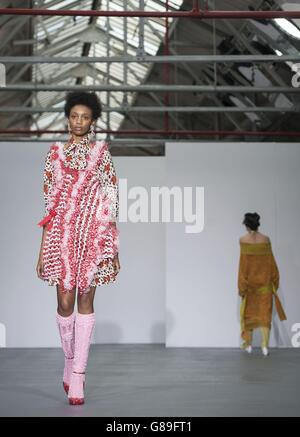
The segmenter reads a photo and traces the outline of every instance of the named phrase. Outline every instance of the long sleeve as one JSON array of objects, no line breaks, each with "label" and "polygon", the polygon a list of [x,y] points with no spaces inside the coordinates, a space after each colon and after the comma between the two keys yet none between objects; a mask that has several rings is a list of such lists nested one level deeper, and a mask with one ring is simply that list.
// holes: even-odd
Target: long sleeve
[{"label": "long sleeve", "polygon": [[273,284],[274,284],[276,291],[279,287],[279,283],[280,277],[279,272],[276,261],[274,256],[272,252],[271,257],[271,278]]},{"label": "long sleeve", "polygon": [[54,172],[53,165],[51,161],[51,149],[50,149],[46,156],[44,169],[43,178],[43,190],[45,209],[45,214],[46,216],[49,212],[49,208],[48,207],[49,203],[49,199],[52,189],[54,181]]},{"label": "long sleeve", "polygon": [[99,174],[102,190],[103,197],[108,200],[110,212],[110,219],[112,222],[116,222],[118,218],[119,212],[119,191],[118,182],[115,169],[111,155],[107,147],[104,152],[104,156],[99,168]]},{"label": "long sleeve", "polygon": [[119,195],[118,182],[115,169],[111,155],[107,146],[104,151],[103,159],[99,167],[99,175],[103,200],[105,207],[108,207],[108,225],[106,231],[106,235],[103,241],[103,253],[105,258],[112,258],[118,254],[119,250],[119,231],[117,228],[116,223],[119,213]]},{"label": "long sleeve", "polygon": [[238,279],[238,286],[239,294],[242,298],[244,296],[246,292],[248,287],[247,272],[247,256],[243,254],[240,254],[239,268]]}]

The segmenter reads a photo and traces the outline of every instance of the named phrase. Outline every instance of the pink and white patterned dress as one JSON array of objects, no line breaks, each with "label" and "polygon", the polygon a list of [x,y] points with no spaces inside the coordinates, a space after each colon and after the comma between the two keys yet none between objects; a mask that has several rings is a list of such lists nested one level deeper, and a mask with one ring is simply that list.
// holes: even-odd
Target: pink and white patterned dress
[{"label": "pink and white patterned dress", "polygon": [[77,144],[72,142],[65,146],[61,143],[56,143],[51,146],[45,161],[44,180],[45,218],[38,224],[46,227],[47,231],[43,248],[43,257],[44,269],[43,278],[50,285],[60,285],[63,291],[70,291],[77,290],[80,294],[89,292],[91,286],[107,284],[115,281],[116,275],[113,260],[119,249],[119,232],[116,227],[119,209],[119,199],[118,184],[115,170],[108,146],[104,141],[89,142],[85,140]]}]

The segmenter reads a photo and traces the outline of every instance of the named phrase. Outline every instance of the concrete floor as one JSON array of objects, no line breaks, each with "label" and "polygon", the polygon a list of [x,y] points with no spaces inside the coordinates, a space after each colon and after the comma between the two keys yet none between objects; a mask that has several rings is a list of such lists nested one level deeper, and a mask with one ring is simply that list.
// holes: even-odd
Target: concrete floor
[{"label": "concrete floor", "polygon": [[250,356],[237,349],[166,348],[162,345],[105,345],[92,345],[87,374],[85,405],[77,407],[69,406],[61,385],[63,358],[61,349],[0,349],[0,417],[13,416],[65,416],[146,417],[261,416],[300,416],[300,349],[273,349],[269,357],[263,357],[258,349]]}]

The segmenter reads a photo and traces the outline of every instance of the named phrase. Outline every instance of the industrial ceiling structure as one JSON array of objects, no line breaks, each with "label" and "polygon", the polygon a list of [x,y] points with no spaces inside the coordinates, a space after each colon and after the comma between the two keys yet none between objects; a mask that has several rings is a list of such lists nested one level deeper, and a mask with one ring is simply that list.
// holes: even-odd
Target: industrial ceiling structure
[{"label": "industrial ceiling structure", "polygon": [[61,1],[23,0],[18,1],[1,1],[0,18],[0,62],[6,70],[6,85],[0,87],[0,137],[2,141],[12,140],[49,141],[66,138],[66,122],[63,111],[65,95],[68,90],[79,89],[98,91],[103,105],[103,115],[97,126],[99,138],[108,138],[111,142],[113,155],[160,155],[164,153],[165,140],[236,141],[299,141],[300,133],[298,125],[300,72],[300,2],[280,0],[105,0]]}]

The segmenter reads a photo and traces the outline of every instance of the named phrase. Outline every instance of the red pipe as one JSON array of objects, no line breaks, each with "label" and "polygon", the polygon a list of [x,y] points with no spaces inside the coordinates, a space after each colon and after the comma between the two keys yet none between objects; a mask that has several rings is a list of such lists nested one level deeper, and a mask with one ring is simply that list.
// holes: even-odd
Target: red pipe
[{"label": "red pipe", "polygon": [[[294,131],[286,131],[288,132],[280,131],[227,131],[183,130],[171,130],[167,131],[163,130],[121,130],[117,131],[111,130],[101,130],[96,133],[102,134],[125,135],[147,135],[151,136],[156,135],[164,135],[169,136],[174,135],[183,136],[187,135],[204,136],[217,136],[215,135],[226,136],[228,135],[233,136],[265,136],[270,137],[274,136],[291,137],[300,137],[300,132]],[[31,130],[21,129],[17,130],[9,129],[0,129],[0,134],[24,134],[39,135],[48,133],[53,134],[65,134],[69,132],[65,130]]]},{"label": "red pipe", "polygon": [[219,11],[196,10],[186,11],[170,11],[166,12],[150,11],[113,11],[91,10],[65,10],[61,9],[57,10],[32,8],[34,9],[10,8],[0,8],[0,15],[20,15],[43,16],[80,16],[115,17],[123,17],[170,18],[180,18],[178,17],[205,19],[271,19],[280,18],[295,19],[300,18],[300,11],[225,11],[227,10]]},{"label": "red pipe", "polygon": [[193,11],[198,13],[199,12],[200,12],[199,0],[193,0]]}]

